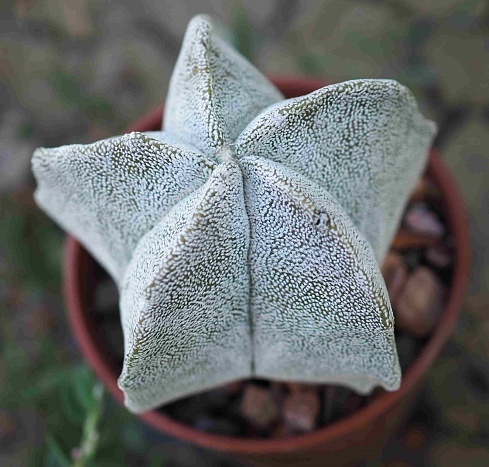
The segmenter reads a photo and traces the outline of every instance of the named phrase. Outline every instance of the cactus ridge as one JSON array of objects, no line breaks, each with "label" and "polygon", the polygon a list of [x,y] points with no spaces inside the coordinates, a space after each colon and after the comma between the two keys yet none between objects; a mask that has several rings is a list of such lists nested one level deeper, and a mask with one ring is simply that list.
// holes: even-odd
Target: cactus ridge
[{"label": "cactus ridge", "polygon": [[305,96],[286,100],[265,77],[217,35],[210,19],[199,15],[190,22],[170,85],[162,131],[129,134],[90,144],[37,149],[33,157],[33,171],[38,182],[35,200],[48,214],[85,246],[113,277],[119,288],[125,351],[123,370],[118,382],[129,409],[137,413],[234,380],[253,376],[281,381],[343,384],[365,395],[378,385],[393,391],[400,386],[401,375],[394,338],[394,317],[379,266],[387,251],[411,189],[424,168],[436,126],[421,115],[410,91],[393,80],[374,79],[354,80],[325,87]]}]

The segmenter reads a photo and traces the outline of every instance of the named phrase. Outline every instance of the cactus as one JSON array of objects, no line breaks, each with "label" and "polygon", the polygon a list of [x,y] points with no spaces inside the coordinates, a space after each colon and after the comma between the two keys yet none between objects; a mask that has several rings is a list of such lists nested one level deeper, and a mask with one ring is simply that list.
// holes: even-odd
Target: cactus
[{"label": "cactus", "polygon": [[200,15],[190,22],[170,84],[162,131],[128,134],[87,145],[70,145],[54,149],[38,148],[33,157],[33,170],[37,180],[36,202],[59,224],[78,239],[109,272],[118,285],[125,349],[124,367],[118,382],[130,411],[143,412],[170,401],[238,379],[254,376],[281,381],[342,384],[365,395],[378,385],[393,391],[400,386],[401,374],[395,346],[393,314],[379,266],[387,252],[409,193],[425,165],[435,126],[421,115],[412,94],[396,81],[379,79],[354,80],[324,87],[308,95],[286,100],[266,78],[216,34],[209,18]]}]

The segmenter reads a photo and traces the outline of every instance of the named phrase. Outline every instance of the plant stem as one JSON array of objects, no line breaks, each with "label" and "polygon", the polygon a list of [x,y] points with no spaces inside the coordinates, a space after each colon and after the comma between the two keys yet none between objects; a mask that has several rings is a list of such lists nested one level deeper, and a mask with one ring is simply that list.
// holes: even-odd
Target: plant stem
[{"label": "plant stem", "polygon": [[88,413],[84,423],[82,437],[80,445],[80,454],[72,466],[76,467],[84,467],[89,465],[96,452],[99,440],[98,425],[100,419],[103,411],[103,399],[104,391],[100,382],[98,382],[94,385],[93,392],[94,404],[92,409]]}]

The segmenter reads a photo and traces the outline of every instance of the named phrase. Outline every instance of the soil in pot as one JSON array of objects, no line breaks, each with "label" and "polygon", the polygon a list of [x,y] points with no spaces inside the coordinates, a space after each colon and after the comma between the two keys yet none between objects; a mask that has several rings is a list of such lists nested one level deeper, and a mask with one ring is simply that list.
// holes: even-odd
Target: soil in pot
[{"label": "soil in pot", "polygon": [[[404,372],[416,358],[444,309],[447,292],[452,276],[454,261],[454,241],[448,229],[448,222],[443,218],[441,194],[433,182],[426,175],[419,182],[410,199],[390,252],[382,266],[382,270],[396,318],[396,340],[401,366]],[[240,438],[257,439],[282,438],[292,435],[311,432],[345,417],[369,403],[369,397],[362,397],[343,387],[327,385],[308,385],[293,383],[280,383],[263,380],[247,380],[231,384],[167,404],[157,410],[178,421],[201,431]],[[117,287],[100,267],[96,266],[94,273],[95,283],[94,308],[99,342],[104,342],[118,369],[122,370],[123,352],[123,341],[119,318]],[[371,397],[376,397],[380,390],[376,390]]]}]

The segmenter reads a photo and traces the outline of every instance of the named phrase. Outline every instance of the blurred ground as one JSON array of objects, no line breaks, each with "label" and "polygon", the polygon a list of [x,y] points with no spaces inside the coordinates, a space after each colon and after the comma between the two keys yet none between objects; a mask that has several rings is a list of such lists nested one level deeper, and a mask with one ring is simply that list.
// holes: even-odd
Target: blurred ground
[{"label": "blurred ground", "polygon": [[[82,394],[90,382],[69,332],[60,295],[60,266],[63,235],[32,203],[34,183],[28,164],[34,147],[87,142],[123,132],[128,123],[163,101],[187,22],[196,13],[207,12],[232,28],[235,44],[267,74],[319,76],[332,81],[363,77],[396,78],[415,92],[424,113],[439,123],[440,132],[435,143],[454,172],[468,206],[474,254],[470,289],[457,331],[431,373],[426,389],[410,420],[397,439],[392,442],[379,465],[398,466],[478,466],[489,465],[489,253],[488,243],[489,217],[489,2],[481,0],[408,0],[246,1],[207,0],[202,2],[143,0],[108,2],[100,0],[19,0],[0,3],[0,462],[2,466],[33,465],[63,465],[67,456],[75,457],[91,399]],[[174,466],[237,465],[229,460],[163,439],[106,399],[96,465],[170,465]],[[71,415],[69,397],[73,388],[88,409]]]}]

